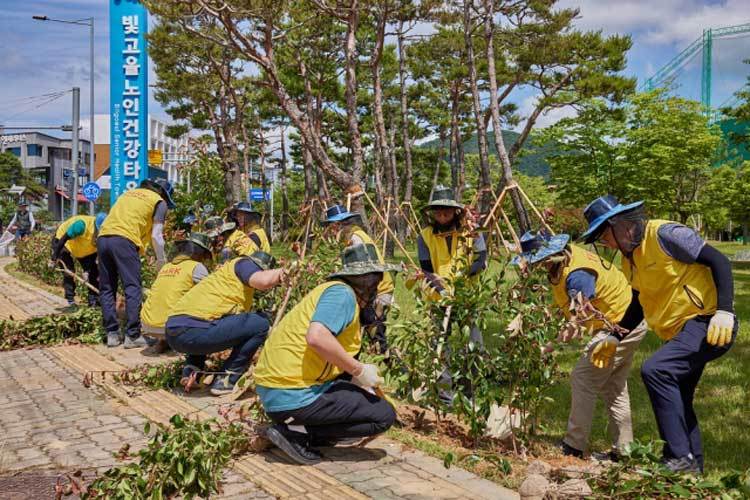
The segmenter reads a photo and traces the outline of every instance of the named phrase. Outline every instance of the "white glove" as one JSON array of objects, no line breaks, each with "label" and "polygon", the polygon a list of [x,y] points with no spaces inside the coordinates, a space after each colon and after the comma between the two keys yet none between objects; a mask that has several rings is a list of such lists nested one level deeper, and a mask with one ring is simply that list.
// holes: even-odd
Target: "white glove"
[{"label": "white glove", "polygon": [[735,317],[733,313],[721,310],[717,310],[713,317],[710,320],[707,333],[707,342],[711,345],[720,347],[730,344],[735,323]]},{"label": "white glove", "polygon": [[379,375],[377,366],[372,364],[360,364],[357,370],[353,374],[352,382],[360,387],[365,388],[375,387],[382,383],[383,379]]}]

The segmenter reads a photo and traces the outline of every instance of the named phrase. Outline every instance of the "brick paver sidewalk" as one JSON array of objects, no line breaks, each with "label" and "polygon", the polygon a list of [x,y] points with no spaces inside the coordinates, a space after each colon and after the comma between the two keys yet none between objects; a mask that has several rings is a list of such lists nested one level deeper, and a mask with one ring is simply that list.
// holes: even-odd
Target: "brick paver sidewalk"
[{"label": "brick paver sidewalk", "polygon": [[[165,359],[142,356],[138,351],[87,346],[67,346],[57,348],[28,350],[0,353],[0,426],[11,431],[5,433],[5,444],[0,439],[0,492],[5,484],[11,485],[8,471],[48,469],[107,468],[116,462],[110,455],[125,442],[136,444],[144,439],[142,430],[145,419],[164,423],[173,413],[190,414],[199,418],[207,418],[215,414],[219,404],[229,402],[224,398],[214,398],[201,391],[184,396],[181,392],[145,391],[133,396],[112,383],[102,388],[84,388],[81,382],[82,374],[89,370],[122,368],[142,362],[155,363]],[[224,474],[224,496],[234,498],[473,498],[518,498],[517,494],[459,468],[445,469],[440,461],[385,437],[380,437],[363,448],[340,447],[324,449],[325,460],[315,467],[293,465],[277,450],[242,457]],[[6,288],[21,285],[1,269],[10,261],[0,258],[0,311],[7,305],[23,310],[14,298],[16,293]],[[37,290],[29,285],[22,285],[24,300],[35,304],[32,314],[47,314],[56,310],[55,300],[45,296],[31,297]]]}]

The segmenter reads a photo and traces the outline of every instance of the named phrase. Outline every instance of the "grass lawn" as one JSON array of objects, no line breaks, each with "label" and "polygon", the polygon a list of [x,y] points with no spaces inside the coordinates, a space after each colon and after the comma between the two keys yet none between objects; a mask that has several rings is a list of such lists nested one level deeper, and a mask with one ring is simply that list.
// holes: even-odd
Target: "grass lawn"
[{"label": "grass lawn", "polygon": [[[706,473],[712,476],[718,476],[732,469],[743,470],[750,468],[750,433],[747,426],[750,415],[750,269],[734,270],[736,312],[740,321],[740,329],[735,346],[724,356],[708,364],[697,390],[695,404],[703,436]],[[640,377],[640,365],[663,344],[653,333],[648,333],[637,352],[629,382],[635,438],[642,441],[659,439],[658,432],[648,396]],[[564,377],[550,389],[550,396],[555,401],[544,405],[541,420],[544,428],[539,438],[550,443],[558,443],[565,433],[570,403],[570,386],[567,378],[580,354],[580,346],[572,346],[560,353],[559,360]],[[591,450],[608,450],[607,418],[601,401],[597,407],[591,438]],[[404,289],[402,281],[397,279],[396,299],[401,308],[409,312],[412,303],[411,292]],[[723,252],[730,255],[743,248],[740,243],[712,243]]]}]

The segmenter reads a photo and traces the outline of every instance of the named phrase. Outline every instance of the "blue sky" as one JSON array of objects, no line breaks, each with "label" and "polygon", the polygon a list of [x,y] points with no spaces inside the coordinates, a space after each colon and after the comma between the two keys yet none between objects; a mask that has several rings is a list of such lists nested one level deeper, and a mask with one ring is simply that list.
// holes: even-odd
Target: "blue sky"
[{"label": "blue sky", "polygon": [[[33,21],[31,15],[46,15],[50,17],[71,20],[95,16],[95,58],[96,112],[107,112],[109,103],[108,74],[108,2],[104,0],[0,0],[0,47],[3,55],[0,59],[0,125],[59,125],[70,121],[70,94],[40,107],[24,98],[80,86],[82,95],[81,116],[88,117],[89,40],[88,27]],[[582,13],[577,25],[581,28],[633,35],[633,47],[628,56],[627,74],[643,79],[662,66],[700,35],[704,28],[750,23],[750,7],[747,0],[608,0],[560,0],[562,6],[578,6]],[[750,56],[750,37],[746,36],[735,40],[714,42],[714,102],[719,103],[744,82],[750,66],[738,62]],[[680,80],[688,94],[698,98],[699,57],[687,77]],[[552,123],[567,112],[561,111],[542,118],[542,124]],[[151,99],[150,113],[166,118],[160,106]],[[518,97],[521,110],[528,109],[534,100],[529,97]]]}]

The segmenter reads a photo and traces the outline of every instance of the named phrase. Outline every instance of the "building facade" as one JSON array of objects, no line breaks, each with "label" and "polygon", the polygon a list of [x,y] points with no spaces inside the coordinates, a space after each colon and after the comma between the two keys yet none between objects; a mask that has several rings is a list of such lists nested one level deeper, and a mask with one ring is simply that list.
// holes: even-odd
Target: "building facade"
[{"label": "building facade", "polygon": [[[167,136],[167,131],[169,124],[149,115],[149,150],[156,150],[161,151],[163,160],[161,165],[149,165],[149,177],[164,177],[174,184],[181,182],[180,166],[192,158],[188,133],[176,139]],[[99,185],[109,186],[108,181],[110,161],[110,114],[96,114],[95,119],[95,175],[98,183],[101,176],[105,177]],[[86,131],[88,124],[84,124],[84,133],[88,136]]]},{"label": "building facade", "polygon": [[[23,167],[34,181],[47,188],[47,207],[56,219],[61,220],[70,215],[74,188],[74,181],[72,155],[72,141],[68,139],[62,139],[38,132],[26,132],[0,135],[0,152],[10,152],[19,158]],[[89,141],[79,140],[78,164],[79,174],[79,187],[88,182],[88,168],[91,150]],[[78,195],[79,203],[85,203],[86,199]]]}]

